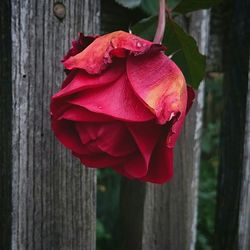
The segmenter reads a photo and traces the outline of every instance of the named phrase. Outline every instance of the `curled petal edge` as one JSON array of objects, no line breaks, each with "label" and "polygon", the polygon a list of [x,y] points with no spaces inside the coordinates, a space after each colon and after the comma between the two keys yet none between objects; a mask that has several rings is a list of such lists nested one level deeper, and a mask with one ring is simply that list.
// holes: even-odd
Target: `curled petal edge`
[{"label": "curled petal edge", "polygon": [[82,69],[86,71],[90,74],[97,74],[106,69],[108,64],[112,63],[114,57],[123,58],[132,53],[134,56],[139,55],[153,51],[165,50],[165,47],[159,44],[153,43],[149,41],[123,31],[117,31],[96,38],[93,42],[82,51],[74,56],[66,57],[66,59],[62,61],[66,69],[71,70],[77,68]]}]

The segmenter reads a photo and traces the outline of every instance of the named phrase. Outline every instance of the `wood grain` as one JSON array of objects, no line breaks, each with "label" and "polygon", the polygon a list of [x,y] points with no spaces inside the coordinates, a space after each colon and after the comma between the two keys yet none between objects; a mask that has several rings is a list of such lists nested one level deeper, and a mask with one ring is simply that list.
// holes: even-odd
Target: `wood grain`
[{"label": "wood grain", "polygon": [[222,72],[222,57],[223,45],[222,40],[224,29],[223,25],[224,21],[225,12],[224,8],[220,5],[216,5],[218,6],[213,7],[210,12],[210,27],[208,47],[208,51],[206,61],[206,68],[207,72]]},{"label": "wood grain", "polygon": [[77,37],[77,32],[94,33],[98,32],[99,24],[99,0],[68,0],[62,1],[65,7],[65,19],[58,19],[53,13],[54,1],[48,0],[41,1],[35,0],[11,0],[12,16],[12,94],[13,98],[12,133],[12,250],[36,250],[61,249],[69,250],[73,249],[90,250],[95,250],[95,229],[96,185],[95,172],[82,167],[76,159],[56,141],[51,131],[49,106],[51,95],[58,90],[64,77],[63,68],[59,61],[69,48],[71,40]]}]

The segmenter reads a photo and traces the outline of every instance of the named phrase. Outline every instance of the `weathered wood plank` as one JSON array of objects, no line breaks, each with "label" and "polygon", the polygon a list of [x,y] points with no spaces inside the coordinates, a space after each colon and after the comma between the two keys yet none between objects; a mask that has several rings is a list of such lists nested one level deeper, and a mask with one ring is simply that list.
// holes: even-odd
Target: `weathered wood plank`
[{"label": "weathered wood plank", "polygon": [[226,14],[224,20],[225,30],[223,34],[223,39],[224,48],[223,52],[224,90],[224,107],[221,130],[221,149],[220,156],[221,160],[219,173],[217,214],[216,216],[215,249],[240,250],[249,250],[249,230],[247,231],[249,223],[249,211],[250,207],[246,207],[248,201],[247,192],[249,175],[248,177],[247,155],[249,154],[247,143],[248,138],[245,132],[246,124],[247,120],[246,115],[248,84],[250,37],[250,32],[249,28],[250,22],[250,3],[246,0],[239,1],[235,0],[229,0],[224,6]]},{"label": "weathered wood plank", "polygon": [[222,72],[222,54],[223,48],[222,50],[223,45],[222,40],[224,27],[223,26],[223,21],[225,13],[224,10],[221,5],[218,5],[211,9],[210,14],[210,29],[209,40],[208,45],[209,43],[206,64],[207,62],[206,68],[207,72]]},{"label": "weathered wood plank", "polygon": [[[162,186],[151,184],[146,185],[145,195],[142,194],[144,184],[140,183],[137,185],[126,180],[122,190],[127,190],[127,196],[123,191],[121,199],[126,200],[126,209],[126,213],[122,211],[121,218],[124,222],[122,225],[122,232],[124,229],[127,233],[122,235],[121,248],[123,250],[127,249],[134,250],[191,250],[195,248],[197,205],[198,177],[198,169],[200,154],[200,141],[202,122],[202,115],[204,88],[204,83],[202,83],[198,92],[197,99],[187,119],[181,135],[178,141],[175,152],[175,173],[172,181]],[[197,40],[202,52],[206,52],[208,39],[209,15],[209,11],[201,11],[191,15],[189,26],[187,23],[183,23]],[[137,230],[137,244],[131,244],[127,247],[126,243],[133,239],[135,230]],[[138,217],[139,210],[143,214],[143,218]],[[145,206],[137,206],[143,202]],[[129,200],[128,197],[134,197]]]},{"label": "weathered wood plank", "polygon": [[95,249],[95,210],[96,188],[95,173],[82,167],[77,160],[73,159],[70,152],[66,151],[55,139],[50,128],[50,119],[49,106],[51,95],[57,91],[64,77],[63,69],[60,60],[69,47],[72,39],[77,37],[77,32],[93,33],[98,32],[99,22],[99,0],[68,0],[62,1],[61,11],[57,16],[63,16],[63,10],[65,6],[65,17],[59,20],[53,12],[55,1],[22,0],[24,1],[11,0],[12,14],[12,84],[13,88],[12,145],[12,210],[12,250],[61,249],[81,249],[91,250]]}]

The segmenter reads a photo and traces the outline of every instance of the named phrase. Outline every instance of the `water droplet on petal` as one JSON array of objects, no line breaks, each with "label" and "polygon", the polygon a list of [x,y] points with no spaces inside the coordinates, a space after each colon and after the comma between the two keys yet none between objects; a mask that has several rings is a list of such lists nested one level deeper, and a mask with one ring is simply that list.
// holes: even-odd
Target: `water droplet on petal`
[{"label": "water droplet on petal", "polygon": [[98,106],[99,109],[102,109],[102,106]]},{"label": "water droplet on petal", "polygon": [[141,42],[137,41],[136,44],[137,47],[140,48],[143,46]]}]

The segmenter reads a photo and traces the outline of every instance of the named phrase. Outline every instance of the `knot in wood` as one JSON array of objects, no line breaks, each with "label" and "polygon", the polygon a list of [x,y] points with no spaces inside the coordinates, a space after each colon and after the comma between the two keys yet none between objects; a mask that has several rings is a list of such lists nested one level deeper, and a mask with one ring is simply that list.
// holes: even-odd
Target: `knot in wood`
[{"label": "knot in wood", "polygon": [[66,9],[64,4],[62,3],[58,3],[60,2],[54,4],[53,12],[54,10],[54,15],[60,20],[64,19],[64,18],[66,14]]}]

